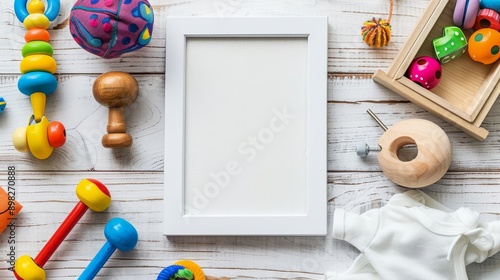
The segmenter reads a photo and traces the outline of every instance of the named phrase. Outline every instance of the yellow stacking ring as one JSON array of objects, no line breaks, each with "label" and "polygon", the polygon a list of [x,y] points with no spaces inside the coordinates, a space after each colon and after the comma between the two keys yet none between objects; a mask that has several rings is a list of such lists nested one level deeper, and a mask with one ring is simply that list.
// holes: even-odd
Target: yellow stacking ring
[{"label": "yellow stacking ring", "polygon": [[44,14],[40,14],[36,13],[35,14],[31,14],[26,17],[23,23],[26,29],[39,28],[47,29],[50,25],[50,21]]},{"label": "yellow stacking ring", "polygon": [[23,74],[34,71],[42,71],[49,72],[53,75],[55,73],[57,68],[57,64],[54,58],[50,56],[41,54],[36,54],[34,55],[30,55],[25,57],[21,62],[20,66],[20,70]]}]

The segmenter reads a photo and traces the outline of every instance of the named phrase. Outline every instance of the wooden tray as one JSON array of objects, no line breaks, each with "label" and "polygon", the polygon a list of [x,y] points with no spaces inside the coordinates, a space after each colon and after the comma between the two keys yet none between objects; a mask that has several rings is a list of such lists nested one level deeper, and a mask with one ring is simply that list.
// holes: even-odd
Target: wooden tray
[{"label": "wooden tray", "polygon": [[[431,0],[428,6],[414,30],[386,73],[378,69],[373,76],[374,80],[421,107],[433,113],[439,117],[455,125],[468,134],[478,140],[484,140],[489,132],[480,126],[499,95],[500,89],[497,83],[500,77],[500,71],[499,62],[489,65],[485,65],[473,61],[466,52],[458,58],[442,65],[442,77],[440,83],[430,91],[416,84],[404,76],[407,69],[414,58],[424,55],[435,57],[432,40],[443,36],[443,27],[454,25],[452,20],[453,12],[456,2],[455,0]],[[474,30],[463,31],[468,39]]]}]

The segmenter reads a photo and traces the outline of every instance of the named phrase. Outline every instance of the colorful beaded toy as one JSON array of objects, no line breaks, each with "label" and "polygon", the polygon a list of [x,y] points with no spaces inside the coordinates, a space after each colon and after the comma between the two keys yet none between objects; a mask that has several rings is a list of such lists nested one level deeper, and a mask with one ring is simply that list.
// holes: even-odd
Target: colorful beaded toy
[{"label": "colorful beaded toy", "polygon": [[181,260],[172,265],[167,267],[162,270],[158,275],[157,280],[205,280],[205,276],[203,271],[199,265],[192,261],[188,260]]},{"label": "colorful beaded toy", "polygon": [[46,159],[51,155],[54,148],[60,147],[65,143],[66,137],[65,127],[58,121],[49,122],[45,114],[46,96],[51,94],[56,90],[58,82],[54,76],[57,66],[56,62],[53,57],[53,47],[48,43],[50,39],[50,35],[47,29],[52,21],[57,17],[60,7],[60,0],[47,0],[47,8],[41,0],[32,0],[27,4],[28,0],[14,0],[14,9],[17,17],[24,25],[27,30],[25,37],[26,45],[22,49],[23,58],[20,65],[20,71],[23,74],[18,81],[18,88],[20,92],[30,97],[33,114],[29,117],[28,126],[18,128],[14,133],[12,138],[14,146],[18,151],[25,152],[30,151],[37,159]]}]

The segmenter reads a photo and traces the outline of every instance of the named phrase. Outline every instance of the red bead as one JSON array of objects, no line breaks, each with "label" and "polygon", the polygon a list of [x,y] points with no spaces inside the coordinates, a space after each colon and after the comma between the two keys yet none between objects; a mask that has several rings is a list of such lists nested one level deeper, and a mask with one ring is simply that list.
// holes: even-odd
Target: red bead
[{"label": "red bead", "polygon": [[489,9],[481,9],[478,14],[476,20],[474,27],[475,31],[483,28],[491,28],[500,31],[500,15],[496,11]]},{"label": "red bead", "polygon": [[62,146],[65,143],[66,139],[66,133],[65,128],[63,124],[57,121],[53,121],[51,122],[50,122],[47,129],[48,129],[48,139],[50,146],[54,148],[58,148]]}]

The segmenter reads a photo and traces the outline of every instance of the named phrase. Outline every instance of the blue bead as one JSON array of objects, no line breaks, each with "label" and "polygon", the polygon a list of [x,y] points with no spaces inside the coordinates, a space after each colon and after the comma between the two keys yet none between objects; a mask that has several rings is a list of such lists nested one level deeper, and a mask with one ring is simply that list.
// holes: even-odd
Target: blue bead
[{"label": "blue bead", "polygon": [[480,3],[480,8],[483,9],[491,9],[497,12],[498,13],[500,13],[500,1],[496,0],[481,0]]},{"label": "blue bead", "polygon": [[55,91],[58,83],[57,80],[51,73],[42,71],[32,71],[34,72],[29,72],[21,76],[18,82],[18,87],[19,91],[28,96],[35,92],[42,92],[48,95]]},{"label": "blue bead", "polygon": [[6,102],[4,98],[2,97],[0,97],[0,113],[4,111],[5,108],[7,103]]}]

